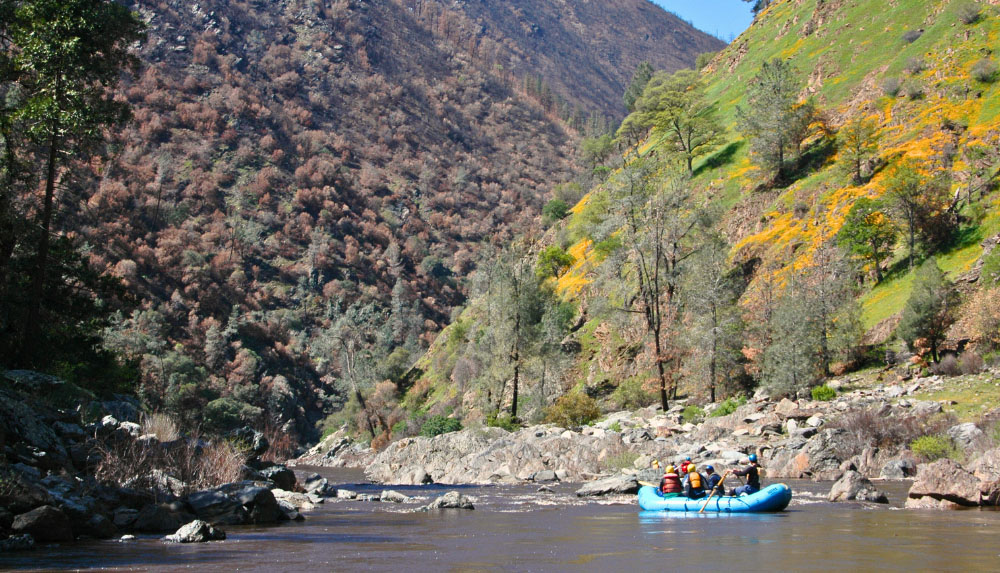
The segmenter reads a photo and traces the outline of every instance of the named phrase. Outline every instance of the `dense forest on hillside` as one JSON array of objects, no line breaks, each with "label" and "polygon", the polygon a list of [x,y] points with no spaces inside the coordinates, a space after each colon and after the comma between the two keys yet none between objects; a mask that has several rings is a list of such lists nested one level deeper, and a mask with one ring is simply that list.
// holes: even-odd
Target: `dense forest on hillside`
[{"label": "dense forest on hillside", "polygon": [[[478,296],[417,364],[416,380],[400,403],[393,435],[411,433],[425,415],[448,415],[497,424],[547,420],[573,425],[607,410],[662,404],[680,395],[702,404],[725,401],[725,412],[758,389],[775,395],[820,392],[827,376],[874,368],[925,369],[944,374],[976,371],[997,358],[996,270],[999,266],[996,179],[1000,164],[997,68],[992,51],[1000,21],[996,7],[988,3],[929,1],[889,7],[867,1],[762,2],[751,28],[697,72],[652,73],[614,137],[589,139],[585,147],[599,180],[577,205],[546,206],[551,226],[544,240],[507,246],[513,268],[528,264],[537,272],[521,281],[501,280],[481,269]],[[508,342],[502,350],[483,342],[497,337]]]},{"label": "dense forest on hillside", "polygon": [[[169,412],[185,426],[214,431],[244,423],[277,425],[298,438],[312,436],[316,422],[377,381],[399,379],[467,295],[466,277],[485,246],[502,244],[535,222],[553,187],[574,177],[577,141],[625,112],[620,93],[642,58],[670,68],[692,64],[701,47],[721,44],[638,0],[585,9],[571,27],[563,29],[546,2],[525,11],[490,2],[468,5],[341,0],[335,2],[126,2],[145,25],[145,37],[134,45],[138,64],[122,77],[116,101],[131,111],[131,122],[114,121],[90,147],[54,168],[51,228],[61,264],[70,265],[81,307],[56,304],[65,295],[55,275],[42,311],[67,317],[66,328],[48,339],[21,326],[17,302],[10,298],[3,331],[25,343],[8,345],[4,366],[42,368],[98,390],[138,390],[148,408]],[[16,110],[4,119],[4,150],[26,165],[46,151],[44,140],[19,141],[21,92],[33,75],[17,65],[4,69],[3,88]],[[6,292],[22,292],[35,258],[31,240],[11,240],[15,265],[3,281]],[[25,169],[11,212],[31,224],[43,212],[32,191],[44,177]],[[626,33],[588,32],[620,8],[619,22],[636,22]],[[33,9],[35,2],[2,2],[4,14]],[[674,49],[650,54],[667,33]],[[4,34],[5,56],[22,44]],[[580,89],[588,75],[600,89]],[[579,198],[572,185],[564,197]],[[59,352],[44,351],[54,341]]]}]

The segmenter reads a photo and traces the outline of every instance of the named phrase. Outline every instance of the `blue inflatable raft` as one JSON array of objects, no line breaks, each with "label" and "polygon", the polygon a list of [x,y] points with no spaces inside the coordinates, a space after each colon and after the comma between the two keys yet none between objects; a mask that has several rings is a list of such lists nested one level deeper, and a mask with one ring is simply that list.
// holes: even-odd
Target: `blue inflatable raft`
[{"label": "blue inflatable raft", "polygon": [[[786,484],[772,484],[753,494],[738,497],[718,496],[713,497],[705,508],[705,512],[735,513],[762,512],[776,512],[781,511],[789,505],[792,495],[791,489]],[[648,511],[666,511],[699,512],[706,501],[706,498],[692,500],[682,496],[678,497],[666,498],[661,495],[657,487],[643,486],[638,493],[638,502],[641,509]]]}]

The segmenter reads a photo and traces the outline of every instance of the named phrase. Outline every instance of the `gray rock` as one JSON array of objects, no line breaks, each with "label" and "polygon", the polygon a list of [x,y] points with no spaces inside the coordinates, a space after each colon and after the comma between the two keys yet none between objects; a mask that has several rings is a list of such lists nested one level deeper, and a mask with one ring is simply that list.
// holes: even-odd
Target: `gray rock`
[{"label": "gray rock", "polygon": [[[932,463],[919,466],[917,476],[908,493],[907,508],[923,508],[928,507],[928,503],[935,504],[940,507],[949,507],[953,505],[966,506],[976,506],[980,504],[981,493],[980,480],[974,475],[950,459],[942,459]],[[940,504],[941,500],[948,503],[944,505]],[[921,498],[931,498],[931,501]]]},{"label": "gray rock", "polygon": [[870,481],[857,471],[852,470],[848,470],[841,479],[836,482],[832,487],[828,497],[829,501],[833,502],[848,501],[865,501],[877,503],[888,503],[888,498],[885,493],[878,491]]},{"label": "gray rock", "polygon": [[896,480],[900,480],[914,477],[917,473],[917,465],[913,460],[905,458],[891,460],[884,465],[880,474],[880,479]]},{"label": "gray rock", "polygon": [[614,476],[591,482],[584,484],[575,494],[580,497],[593,496],[600,496],[614,494],[633,494],[638,492],[640,486],[637,479],[633,474],[629,476]]},{"label": "gray rock", "polygon": [[329,484],[328,480],[322,477],[318,474],[314,473],[306,477],[303,486],[304,490],[308,493],[329,497],[334,497],[338,494],[336,488]]},{"label": "gray rock", "polygon": [[121,422],[118,426],[119,430],[121,430],[127,433],[134,438],[139,438],[141,434],[141,427],[139,424],[132,422]]},{"label": "gray rock", "polygon": [[554,493],[554,492],[553,488],[547,485],[541,485],[536,491],[536,492],[541,493]]},{"label": "gray rock", "polygon": [[106,516],[99,514],[94,514],[86,523],[85,535],[99,539],[109,539],[118,535],[118,528]]},{"label": "gray rock", "polygon": [[249,460],[255,460],[264,454],[269,448],[269,443],[266,437],[261,433],[247,426],[233,431],[228,434],[227,438],[238,445],[247,455]]},{"label": "gray rock", "polygon": [[297,507],[288,501],[279,499],[277,501],[279,507],[284,514],[287,520],[296,521],[302,521],[304,518],[299,511]]},{"label": "gray rock", "polygon": [[0,553],[16,551],[22,551],[34,549],[35,545],[35,541],[31,534],[22,534],[20,535],[13,535],[6,539],[0,540]]},{"label": "gray rock", "polygon": [[114,511],[112,519],[113,525],[120,529],[130,529],[138,517],[139,511],[135,509],[127,508],[119,508]]},{"label": "gray rock", "polygon": [[201,520],[195,520],[183,526],[172,535],[166,536],[163,540],[173,543],[190,543],[225,540],[226,536],[225,532]]},{"label": "gray rock", "polygon": [[137,538],[133,535],[128,534],[126,535],[122,535],[119,539],[120,542],[126,542],[133,541]]},{"label": "gray rock", "polygon": [[141,509],[131,527],[140,532],[159,533],[175,531],[182,525],[190,520],[190,515],[182,514],[172,511],[168,506],[161,504],[149,504]]},{"label": "gray rock", "polygon": [[405,495],[394,490],[382,490],[379,500],[383,502],[401,503],[408,502],[412,499]]},{"label": "gray rock", "polygon": [[460,509],[473,510],[474,506],[473,499],[463,495],[456,491],[450,491],[436,499],[426,506],[419,509],[425,511],[435,509]]},{"label": "gray rock", "polygon": [[970,450],[985,442],[987,438],[985,434],[973,423],[964,423],[953,426],[947,430],[947,434],[958,446],[964,450]]},{"label": "gray rock", "polygon": [[11,528],[16,534],[30,534],[37,542],[51,542],[72,541],[74,538],[70,520],[60,509],[52,506],[42,506],[24,514],[16,516]]},{"label": "gray rock", "polygon": [[287,491],[292,491],[296,489],[297,480],[293,471],[282,465],[274,465],[260,470],[260,473],[268,480],[275,484],[276,487]]},{"label": "gray rock", "polygon": [[358,497],[358,493],[350,490],[342,489],[336,489],[336,497],[339,499],[355,499]]},{"label": "gray rock", "polygon": [[535,482],[549,482],[558,481],[558,478],[553,470],[544,470],[539,472],[535,472],[530,479]]},{"label": "gray rock", "polygon": [[222,491],[216,490],[207,490],[190,494],[187,498],[187,502],[199,519],[215,524],[232,525],[244,524],[249,522],[249,514],[240,501]]},{"label": "gray rock", "polygon": [[82,428],[77,424],[60,421],[56,421],[51,425],[55,432],[65,439],[81,440],[86,438],[86,434]]}]

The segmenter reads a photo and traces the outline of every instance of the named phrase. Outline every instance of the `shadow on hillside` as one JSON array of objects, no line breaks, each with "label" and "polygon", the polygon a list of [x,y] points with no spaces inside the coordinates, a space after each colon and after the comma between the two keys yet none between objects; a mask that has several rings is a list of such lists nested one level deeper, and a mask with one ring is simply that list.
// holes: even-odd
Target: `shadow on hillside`
[{"label": "shadow on hillside", "polygon": [[837,151],[836,140],[831,137],[826,137],[821,139],[808,147],[802,154],[798,161],[785,172],[782,179],[781,184],[785,186],[789,185],[821,169]]},{"label": "shadow on hillside", "polygon": [[732,163],[737,152],[745,145],[745,141],[741,140],[730,143],[706,159],[698,168],[694,170],[694,176],[697,176],[706,171],[716,169]]}]

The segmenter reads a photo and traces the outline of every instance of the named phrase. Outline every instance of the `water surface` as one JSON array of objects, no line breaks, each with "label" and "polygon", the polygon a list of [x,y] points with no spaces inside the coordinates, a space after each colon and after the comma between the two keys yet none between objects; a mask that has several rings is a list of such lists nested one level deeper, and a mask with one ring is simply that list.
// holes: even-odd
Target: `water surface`
[{"label": "water surface", "polygon": [[[852,504],[833,504],[822,501],[831,484],[789,481],[795,495],[789,509],[779,514],[686,514],[638,511],[633,498],[578,501],[573,484],[555,484],[555,493],[537,493],[534,486],[395,487],[398,491],[429,500],[453,488],[478,499],[475,511],[448,510],[419,513],[410,511],[419,505],[332,500],[307,514],[307,521],[271,527],[229,527],[226,542],[190,545],[163,544],[157,536],[141,536],[134,542],[101,541],[83,542],[0,556],[0,569],[41,570],[179,571],[387,571],[556,571],[765,570],[769,571],[950,570],[988,571],[1000,569],[1000,512],[975,510],[956,512],[916,511]],[[319,470],[336,483],[357,491],[378,494],[384,487],[358,483],[364,477],[357,471]],[[905,496],[907,484],[882,484],[898,507]]]}]

